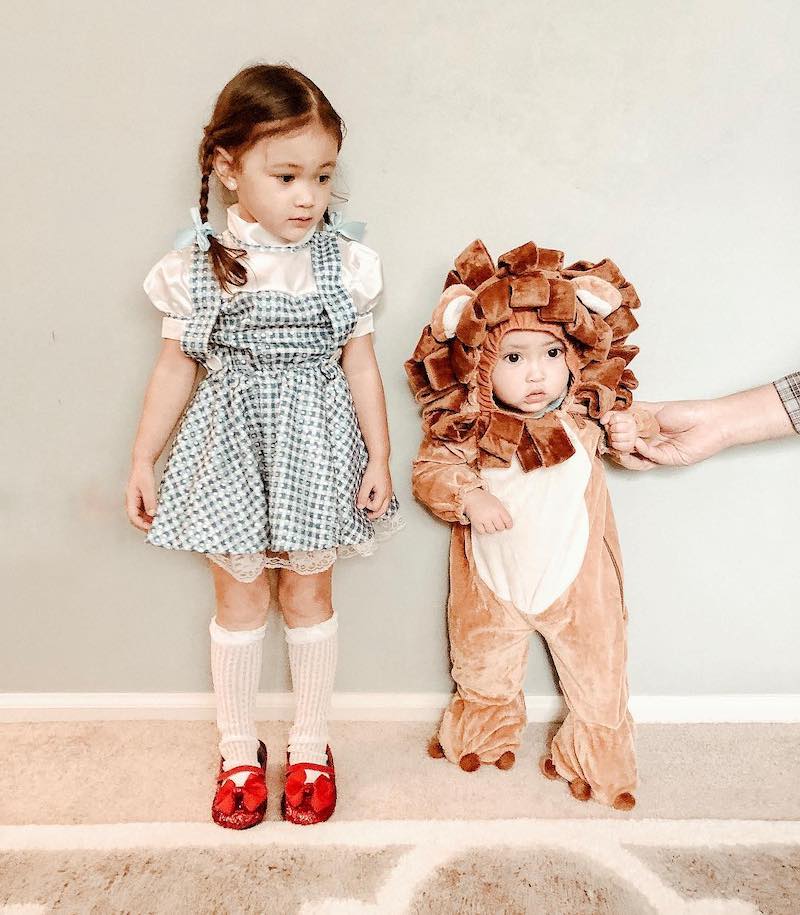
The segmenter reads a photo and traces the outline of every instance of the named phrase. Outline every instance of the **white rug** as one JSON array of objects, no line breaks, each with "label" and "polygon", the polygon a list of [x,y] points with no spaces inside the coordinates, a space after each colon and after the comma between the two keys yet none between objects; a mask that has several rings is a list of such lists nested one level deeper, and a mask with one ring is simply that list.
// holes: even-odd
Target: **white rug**
[{"label": "white rug", "polygon": [[307,829],[269,821],[247,832],[225,831],[209,823],[135,823],[100,825],[0,827],[0,913],[18,915],[51,912],[255,913],[272,912],[288,915],[424,913],[536,913],[540,915],[646,915],[653,912],[668,915],[795,915],[800,909],[800,823],[722,820],[518,820],[338,821]]}]

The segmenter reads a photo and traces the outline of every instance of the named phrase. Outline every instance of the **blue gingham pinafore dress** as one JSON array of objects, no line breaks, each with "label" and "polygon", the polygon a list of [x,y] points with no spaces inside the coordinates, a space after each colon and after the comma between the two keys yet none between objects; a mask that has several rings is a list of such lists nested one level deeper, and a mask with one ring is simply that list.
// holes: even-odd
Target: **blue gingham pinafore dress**
[{"label": "blue gingham pinafore dress", "polygon": [[[182,351],[205,366],[209,373],[200,383],[177,432],[160,485],[155,517],[146,540],[162,548],[203,552],[236,574],[225,558],[258,554],[263,560],[243,576],[246,581],[266,566],[293,567],[292,555],[331,557],[320,565],[326,568],[338,555],[368,554],[377,540],[400,527],[396,498],[382,517],[373,523],[355,502],[368,457],[339,355],[358,320],[354,303],[341,281],[341,258],[335,232],[316,231],[309,241],[316,292],[296,296],[276,290],[243,291],[224,297],[207,255],[195,247],[190,279],[193,308],[181,341]],[[316,571],[313,561],[306,571]]]}]

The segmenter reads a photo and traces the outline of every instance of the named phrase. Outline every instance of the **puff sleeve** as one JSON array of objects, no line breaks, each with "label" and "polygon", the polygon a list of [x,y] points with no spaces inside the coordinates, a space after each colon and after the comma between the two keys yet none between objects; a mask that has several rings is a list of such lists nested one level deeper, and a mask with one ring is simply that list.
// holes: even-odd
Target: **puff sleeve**
[{"label": "puff sleeve", "polygon": [[383,288],[382,270],[379,255],[373,250],[362,243],[339,236],[339,242],[342,260],[342,282],[352,297],[359,317],[351,337],[362,336],[373,332],[374,328],[372,311],[379,301]]},{"label": "puff sleeve", "polygon": [[189,285],[189,275],[193,249],[189,248],[171,251],[158,261],[148,273],[143,284],[144,290],[155,307],[165,315],[162,321],[162,338],[181,340],[187,319],[192,314],[192,303]]}]

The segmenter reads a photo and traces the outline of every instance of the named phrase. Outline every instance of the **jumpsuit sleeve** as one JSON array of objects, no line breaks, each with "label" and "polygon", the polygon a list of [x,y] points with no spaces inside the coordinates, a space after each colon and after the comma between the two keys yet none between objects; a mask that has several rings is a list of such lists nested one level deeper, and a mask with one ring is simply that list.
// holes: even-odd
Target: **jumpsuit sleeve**
[{"label": "jumpsuit sleeve", "polygon": [[373,310],[379,302],[383,289],[382,269],[379,255],[366,245],[340,236],[338,240],[342,259],[342,282],[352,298],[359,316],[351,337],[362,336],[374,332]]},{"label": "jumpsuit sleeve", "polygon": [[190,246],[184,249],[171,251],[159,260],[148,273],[143,284],[143,288],[154,306],[165,315],[162,320],[162,338],[180,340],[187,321],[192,312],[192,302],[189,284],[189,275],[193,250]]},{"label": "jumpsuit sleeve", "polygon": [[413,463],[412,488],[415,498],[423,504],[435,515],[445,521],[465,525],[470,523],[464,512],[464,496],[473,490],[485,487],[478,472],[471,466],[477,455],[474,446],[442,441],[426,436]]},{"label": "jumpsuit sleeve", "polygon": [[[638,435],[644,439],[651,439],[657,437],[660,432],[660,426],[656,418],[651,415],[648,411],[640,407],[634,402],[626,412],[632,413],[636,422]],[[599,452],[614,463],[626,469],[636,469],[640,471],[642,458],[626,453],[621,453],[609,447],[605,431],[601,438]]]}]

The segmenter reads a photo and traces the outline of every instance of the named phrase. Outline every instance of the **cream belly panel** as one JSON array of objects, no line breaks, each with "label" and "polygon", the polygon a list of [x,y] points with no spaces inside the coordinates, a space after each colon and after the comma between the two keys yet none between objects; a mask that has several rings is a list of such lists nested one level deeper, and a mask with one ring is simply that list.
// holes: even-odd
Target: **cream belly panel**
[{"label": "cream belly panel", "polygon": [[479,576],[500,598],[512,602],[520,611],[531,614],[541,613],[568,588],[575,579],[582,565],[589,537],[589,522],[585,494],[592,468],[591,461],[575,430],[562,420],[565,429],[575,448],[575,454],[560,464],[525,473],[516,457],[508,468],[489,468],[481,471],[481,476],[490,492],[504,503],[515,522],[510,530],[490,534],[472,533],[473,556]]}]

